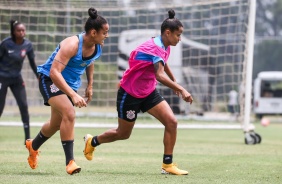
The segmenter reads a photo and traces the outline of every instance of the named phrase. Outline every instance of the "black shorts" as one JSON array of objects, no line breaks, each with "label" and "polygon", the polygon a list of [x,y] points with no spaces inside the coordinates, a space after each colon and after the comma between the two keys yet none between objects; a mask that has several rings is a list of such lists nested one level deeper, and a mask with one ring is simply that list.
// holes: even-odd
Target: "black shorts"
[{"label": "black shorts", "polygon": [[[49,106],[51,105],[48,102],[48,100],[52,97],[64,94],[66,94],[58,88],[56,86],[51,79],[51,78],[43,74],[40,74],[39,77],[39,89],[41,94],[42,94],[44,101],[44,105]],[[69,99],[72,103],[74,105],[70,97],[68,96]]]},{"label": "black shorts", "polygon": [[117,104],[118,117],[125,120],[130,122],[134,122],[137,118],[137,115],[140,111],[145,112],[147,111],[158,104],[164,100],[164,99],[159,93],[156,89],[149,95],[147,97],[143,98],[136,98],[127,93],[122,87],[118,91],[116,104]]}]

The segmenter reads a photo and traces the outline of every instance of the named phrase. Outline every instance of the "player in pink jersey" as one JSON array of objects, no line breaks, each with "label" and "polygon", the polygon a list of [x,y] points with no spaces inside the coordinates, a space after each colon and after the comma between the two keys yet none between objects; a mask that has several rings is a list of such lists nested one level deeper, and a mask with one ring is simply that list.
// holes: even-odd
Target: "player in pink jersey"
[{"label": "player in pink jersey", "polygon": [[188,175],[187,171],[179,169],[173,162],[173,152],[177,135],[177,120],[172,110],[169,105],[159,93],[156,89],[157,81],[170,88],[186,102],[192,103],[193,99],[190,93],[177,83],[167,63],[168,58],[170,54],[170,46],[176,46],[181,39],[181,35],[183,31],[183,25],[178,19],[174,18],[175,14],[174,10],[168,10],[169,17],[164,20],[161,26],[161,35],[155,38],[149,40],[139,46],[131,52],[129,60],[129,69],[126,70],[120,82],[120,87],[118,91],[117,99],[118,123],[118,127],[113,129],[108,130],[100,135],[94,137],[87,133],[84,138],[85,142],[84,155],[88,160],[92,160],[95,147],[101,144],[115,141],[128,139],[130,136],[139,112],[147,112],[160,121],[165,127],[163,140],[164,146],[164,151],[162,169],[162,174]]}]

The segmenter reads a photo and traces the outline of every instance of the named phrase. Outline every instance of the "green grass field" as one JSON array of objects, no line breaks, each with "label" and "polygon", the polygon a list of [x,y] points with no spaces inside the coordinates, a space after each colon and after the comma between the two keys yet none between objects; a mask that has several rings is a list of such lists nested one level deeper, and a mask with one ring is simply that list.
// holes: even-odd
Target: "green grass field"
[{"label": "green grass field", "polygon": [[[39,159],[39,167],[35,170],[31,170],[27,162],[28,153],[23,144],[23,131],[22,127],[12,127],[0,126],[0,184],[25,184],[76,183],[86,184],[91,183],[100,183],[105,184],[109,183],[120,184],[143,183],[141,184],[166,183],[217,184],[248,184],[252,183],[265,184],[275,184],[282,183],[282,136],[281,132],[282,128],[282,124],[278,123],[265,127],[256,124],[256,132],[262,136],[262,140],[261,144],[253,145],[244,145],[244,135],[242,130],[210,130],[180,129],[178,132],[178,139],[175,147],[174,160],[180,168],[189,170],[189,176],[160,175],[160,169],[162,161],[163,147],[162,143],[163,129],[134,129],[132,136],[129,140],[116,142],[99,146],[96,150],[95,157],[91,162],[85,159],[82,151],[84,144],[82,137],[85,133],[97,134],[101,133],[106,129],[82,128],[76,128],[75,141],[75,157],[77,164],[82,167],[82,171],[78,174],[71,176],[66,173],[65,168],[65,159],[58,132],[41,147],[41,153]],[[32,127],[31,132],[33,138],[38,132],[40,127]]]}]

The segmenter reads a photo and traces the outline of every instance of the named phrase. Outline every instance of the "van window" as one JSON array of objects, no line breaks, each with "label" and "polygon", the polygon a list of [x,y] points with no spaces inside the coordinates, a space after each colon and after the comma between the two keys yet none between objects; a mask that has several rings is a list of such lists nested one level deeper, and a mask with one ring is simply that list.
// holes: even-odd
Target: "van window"
[{"label": "van window", "polygon": [[264,98],[270,98],[268,97],[277,98],[281,98],[282,96],[282,81],[274,80],[262,80],[261,83],[261,97]]}]

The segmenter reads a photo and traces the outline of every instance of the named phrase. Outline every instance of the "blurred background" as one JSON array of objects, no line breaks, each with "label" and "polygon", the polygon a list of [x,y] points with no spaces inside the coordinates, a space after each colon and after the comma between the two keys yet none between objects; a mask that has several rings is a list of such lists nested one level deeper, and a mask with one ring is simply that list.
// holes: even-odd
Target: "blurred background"
[{"label": "blurred background", "polygon": [[[256,7],[254,43],[250,43],[248,39],[250,22],[249,16],[251,0],[146,0],[142,1],[132,0],[106,0],[102,1],[90,0],[64,0],[60,1],[52,0],[0,0],[0,40],[10,36],[9,20],[15,19],[25,24],[27,33],[26,37],[32,42],[35,52],[37,65],[44,63],[60,41],[67,37],[84,31],[84,24],[88,16],[88,8],[93,7],[97,9],[99,14],[106,18],[110,26],[109,38],[105,41],[102,57],[95,62],[94,83],[94,99],[87,108],[77,109],[77,114],[86,117],[100,116],[105,118],[116,116],[115,107],[117,84],[123,72],[127,67],[127,59],[131,50],[140,43],[152,37],[160,34],[160,25],[167,16],[167,11],[171,8],[175,10],[176,16],[184,25],[184,31],[181,42],[173,49],[169,60],[179,83],[185,87],[193,96],[195,100],[194,105],[185,104],[169,89],[159,84],[158,88],[169,103],[175,113],[183,118],[218,120],[238,121],[238,117],[242,116],[242,109],[245,104],[244,98],[245,94],[246,68],[248,52],[248,44],[254,44],[253,67],[252,77],[254,81],[260,71],[282,71],[282,65],[280,60],[282,56],[282,0],[256,0]],[[22,73],[26,83],[30,115],[35,116],[42,116],[49,115],[49,109],[44,107],[42,98],[39,92],[37,81],[26,58]],[[18,107],[10,91],[7,97],[3,116],[15,116],[19,115]],[[231,96],[231,90],[237,101],[235,112],[231,112],[228,107]],[[85,84],[85,76],[83,76],[83,83],[79,93],[83,95]],[[252,107],[254,103],[252,99]]]}]

